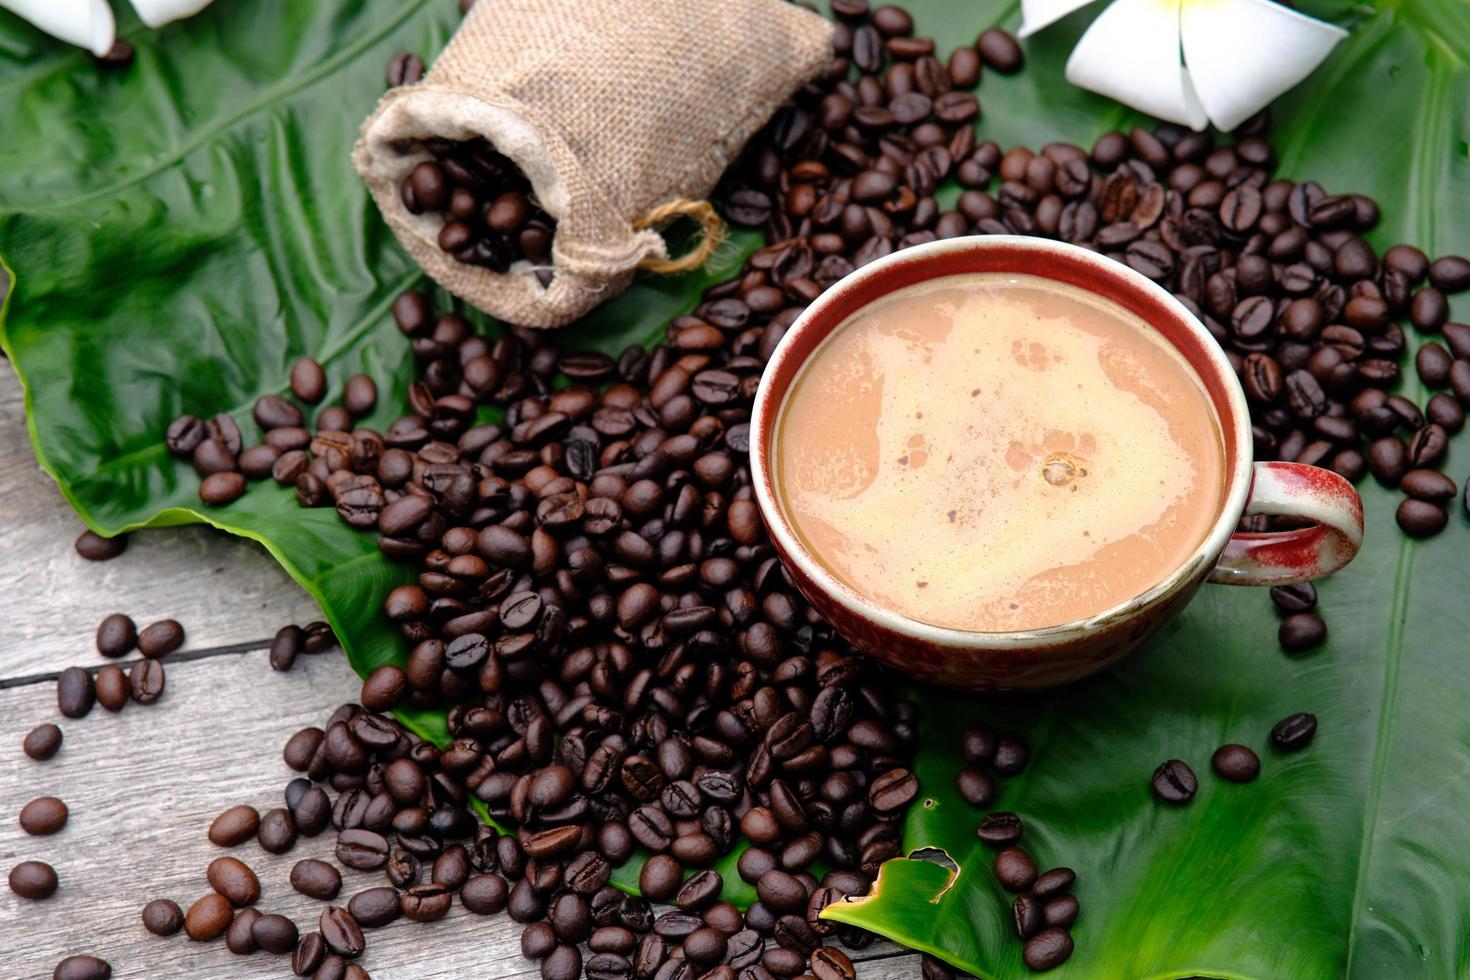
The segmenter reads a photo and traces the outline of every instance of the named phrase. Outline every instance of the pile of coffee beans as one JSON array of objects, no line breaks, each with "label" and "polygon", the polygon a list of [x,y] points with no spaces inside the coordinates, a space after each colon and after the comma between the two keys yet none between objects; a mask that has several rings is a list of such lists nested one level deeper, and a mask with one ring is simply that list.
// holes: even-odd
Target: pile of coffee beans
[{"label": "pile of coffee beans", "polygon": [[438,234],[438,246],[461,263],[483,267],[498,273],[506,273],[514,262],[524,260],[535,266],[547,266],[535,272],[543,287],[551,283],[550,259],[555,222],[535,203],[529,181],[514,163],[481,139],[464,141],[428,140],[422,146],[431,157],[417,164],[400,185],[401,201],[410,213],[440,215],[444,222]]},{"label": "pile of coffee beans", "polygon": [[[372,406],[366,378],[307,427],[301,409],[276,395],[255,413],[265,437],[249,468],[294,488],[302,506],[333,506],[350,526],[375,529],[384,554],[419,567],[419,581],[386,595],[383,609],[412,648],[406,665],[379,668],[354,704],[287,743],[286,761],[305,775],[287,788],[286,806],[257,820],[230,816],[222,840],[258,836],[280,850],[333,826],[341,865],[383,869],[387,883],[329,908],[292,957],[298,975],[362,953],[365,929],[399,916],[431,921],[459,900],[473,912],[507,912],[526,925],[522,946],[548,980],[588,977],[850,976],[851,964],[820,941],[834,929],[816,913],[836,897],[865,891],[882,860],[898,854],[902,814],[920,792],[910,769],[917,707],[892,695],[902,685],[853,650],[804,603],[771,551],[752,496],[748,463],[750,403],[765,362],[806,304],[853,269],[902,247],[964,234],[1017,233],[1061,238],[1111,255],[1175,292],[1226,347],[1249,393],[1259,456],[1323,463],[1356,480],[1368,472],[1412,495],[1405,530],[1433,531],[1420,503],[1442,512],[1449,496],[1431,474],[1470,399],[1465,329],[1446,323],[1444,292],[1463,287],[1453,257],[1417,267],[1405,246],[1377,258],[1359,235],[1378,218],[1372,201],[1270,177],[1276,159],[1257,118],[1229,146],[1173,126],[1104,135],[1090,151],[1060,142],[1034,152],[975,139],[980,73],[1021,67],[1015,40],[992,30],[942,63],[902,9],[836,0],[838,61],[779,111],[727,175],[718,196],[731,222],[764,229],[769,244],[668,328],[665,344],[619,355],[559,350],[548,335],[513,329],[492,340],[418,291],[400,295],[392,311],[419,368],[404,415],[380,433],[354,425]],[[999,849],[995,873],[1019,894],[1013,913],[1032,969],[1048,969],[1069,957],[1076,906],[1067,869],[1037,875],[1014,814],[988,813],[978,833]],[[432,147],[439,169],[404,191],[422,209],[463,186],[471,237],[493,227],[487,212],[506,188],[461,159],[470,186],[445,162],[472,149]],[[209,475],[246,470],[237,427],[219,417],[176,421],[169,446]],[[1423,408],[1389,392],[1407,347],[1397,316],[1444,335],[1454,354],[1419,358],[1425,382],[1451,385]],[[392,707],[449,705],[450,745],[429,746],[386,714]],[[1303,591],[1281,592],[1283,644],[1304,649],[1325,633]],[[709,865],[747,839],[737,870],[760,897],[743,915],[717,898],[723,883]],[[984,807],[1013,759],[977,754],[961,791]],[[327,862],[300,862],[291,880],[300,891],[334,902],[341,878]],[[609,874],[640,845],[650,852],[637,899],[610,888]],[[296,399],[314,405],[325,388],[320,368],[304,361],[291,371]],[[1293,715],[1271,737],[1284,751],[1307,743],[1316,720]],[[1224,778],[1243,777],[1249,761],[1229,745],[1215,763]],[[244,485],[232,478],[205,497],[226,504]],[[482,405],[503,406],[503,424],[474,424]],[[515,832],[502,833],[474,819],[476,805]],[[851,947],[869,938],[843,926],[835,933]],[[963,188],[951,208],[939,188],[953,180]],[[1170,785],[1195,782],[1183,762]],[[649,900],[677,906],[656,917]]]}]

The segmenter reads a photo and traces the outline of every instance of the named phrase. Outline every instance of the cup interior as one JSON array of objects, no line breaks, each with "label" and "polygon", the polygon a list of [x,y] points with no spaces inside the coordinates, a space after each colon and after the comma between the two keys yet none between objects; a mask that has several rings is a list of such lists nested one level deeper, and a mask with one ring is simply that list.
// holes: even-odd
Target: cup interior
[{"label": "cup interior", "polygon": [[[787,561],[797,563],[802,574],[825,593],[881,625],[940,642],[966,645],[981,637],[1021,639],[1064,632],[1114,618],[1120,612],[1169,592],[1178,584],[1211,568],[1239,521],[1249,490],[1252,459],[1249,417],[1241,386],[1226,356],[1201,322],[1170,293],[1125,265],[1073,245],[1021,236],[973,236],[930,243],[896,252],[849,275],[813,302],[785,335],[767,367],[755,403],[750,452],[757,499],[770,532]],[[979,633],[930,625],[877,605],[836,578],[807,549],[790,524],[780,500],[774,468],[773,442],[783,403],[806,362],[829,335],[860,309],[902,288],[939,278],[978,273],[1002,273],[1034,276],[1071,285],[1113,301],[1149,324],[1183,356],[1204,388],[1215,411],[1224,450],[1225,489],[1216,518],[1204,540],[1187,561],[1146,592],[1126,602],[1082,620],[1013,633]]]}]

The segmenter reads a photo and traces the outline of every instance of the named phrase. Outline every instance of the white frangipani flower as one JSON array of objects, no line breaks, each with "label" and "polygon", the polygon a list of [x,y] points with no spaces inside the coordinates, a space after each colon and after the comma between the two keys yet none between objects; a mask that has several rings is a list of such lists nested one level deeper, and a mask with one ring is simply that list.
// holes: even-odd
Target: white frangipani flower
[{"label": "white frangipani flower", "polygon": [[[0,8],[7,9],[54,37],[86,49],[99,57],[108,53],[115,43],[116,35],[114,16],[106,0],[0,0]],[[213,0],[130,0],[142,21],[153,29],[173,21],[191,16],[210,4]]]},{"label": "white frangipani flower", "polygon": [[[1211,123],[1224,132],[1232,130],[1311,73],[1347,32],[1333,25],[1303,15],[1268,0],[1113,0],[1077,43],[1066,66],[1066,78],[1075,85],[1106,95],[1159,118],[1201,130]],[[1093,0],[1022,0],[1023,22],[1020,34],[1028,37]]]}]

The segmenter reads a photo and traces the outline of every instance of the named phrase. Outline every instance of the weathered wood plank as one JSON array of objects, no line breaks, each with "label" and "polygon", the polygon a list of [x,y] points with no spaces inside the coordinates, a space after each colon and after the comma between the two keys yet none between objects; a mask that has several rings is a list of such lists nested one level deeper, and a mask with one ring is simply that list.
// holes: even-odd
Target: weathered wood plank
[{"label": "weathered wood plank", "polygon": [[190,649],[265,640],[281,625],[321,618],[313,599],[291,581],[264,549],[253,543],[202,527],[173,528],[135,533],[125,554],[107,563],[88,562],[76,555],[71,542],[85,528],[49,477],[39,468],[27,436],[20,383],[8,365],[0,368],[0,589],[8,627],[0,678],[11,678],[58,670],[74,663],[97,663],[92,637],[98,622],[111,612],[127,612],[142,626],[158,618],[173,617],[185,625]]},{"label": "weathered wood plank", "polygon": [[[298,728],[321,721],[332,708],[355,695],[357,684],[344,659],[336,653],[304,658],[290,675],[270,672],[261,650],[170,665],[166,696],[153,707],[130,705],[116,716],[97,708],[86,718],[67,722],[56,715],[53,683],[30,683],[0,691],[0,867],[6,870],[21,859],[45,860],[57,868],[62,884],[57,895],[44,903],[28,902],[0,889],[0,975],[48,978],[55,963],[70,952],[90,952],[111,961],[117,978],[227,977],[250,980],[287,976],[286,960],[262,954],[240,959],[228,953],[221,942],[198,945],[178,936],[162,940],[143,931],[138,914],[146,900],[166,896],[185,906],[208,892],[203,869],[223,851],[208,843],[205,832],[214,815],[229,805],[246,801],[263,810],[281,805],[281,791],[292,774],[280,759],[280,746]],[[450,918],[427,927],[403,922],[372,932],[364,965],[380,980],[386,978],[531,977],[518,948],[519,929],[506,916],[470,916],[457,906]],[[263,881],[260,909],[288,914],[306,931],[325,905],[291,891],[286,879],[292,863],[306,856],[331,859],[332,836],[300,842],[287,856],[268,855],[253,842],[229,852],[247,862]],[[31,838],[20,831],[14,816],[26,801],[44,793],[62,797],[72,809],[69,824],[54,838]],[[864,980],[917,977],[918,959],[887,943],[859,952]],[[66,736],[61,754],[44,764],[29,760],[18,749],[23,733],[44,720],[61,723]],[[359,889],[383,883],[381,874],[346,871],[342,901]]]}]

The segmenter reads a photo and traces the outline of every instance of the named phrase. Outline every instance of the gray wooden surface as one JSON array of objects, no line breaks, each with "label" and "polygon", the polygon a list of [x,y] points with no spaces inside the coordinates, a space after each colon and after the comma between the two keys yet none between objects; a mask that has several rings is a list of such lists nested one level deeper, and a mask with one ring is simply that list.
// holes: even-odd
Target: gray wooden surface
[{"label": "gray wooden surface", "polygon": [[[258,546],[198,527],[136,533],[125,555],[106,564],[81,561],[71,546],[82,525],[36,463],[26,437],[19,385],[7,364],[0,369],[0,657],[0,872],[28,858],[52,863],[61,878],[60,892],[45,902],[29,902],[0,887],[0,978],[44,980],[67,953],[89,952],[109,960],[117,978],[288,978],[288,960],[262,953],[247,958],[230,955],[221,941],[197,945],[180,934],[163,940],[143,931],[138,912],[150,898],[171,898],[185,908],[208,891],[203,870],[220,853],[204,836],[212,816],[234,802],[274,808],[290,776],[278,750],[296,729],[319,722],[338,703],[356,698],[357,682],[339,652],[303,658],[289,675],[270,671],[262,647],[280,625],[317,618],[315,605]],[[69,665],[100,666],[92,639],[99,619],[115,610],[128,613],[140,624],[171,615],[186,626],[187,644],[168,666],[166,695],[155,705],[110,714],[97,707],[83,720],[65,720],[56,710],[53,675]],[[457,904],[450,918],[428,926],[401,921],[371,934],[364,964],[376,979],[539,976],[518,951],[518,928],[506,916],[468,916]],[[259,909],[287,914],[308,932],[325,905],[295,893],[285,880],[291,864],[304,857],[331,858],[331,835],[323,835],[280,857],[267,854],[253,842],[231,852],[255,869],[263,884]],[[39,795],[59,795],[72,810],[67,828],[53,837],[28,837],[15,820],[23,803]],[[863,980],[917,977],[919,957],[888,943],[853,954]],[[60,724],[66,735],[61,753],[46,763],[33,762],[19,750],[23,734],[46,720]],[[381,874],[345,871],[342,898],[381,881]]]}]

